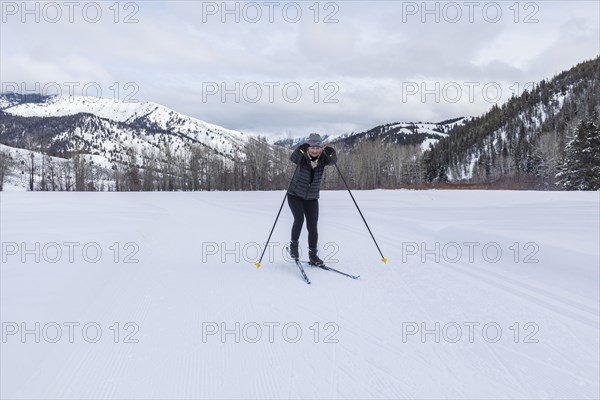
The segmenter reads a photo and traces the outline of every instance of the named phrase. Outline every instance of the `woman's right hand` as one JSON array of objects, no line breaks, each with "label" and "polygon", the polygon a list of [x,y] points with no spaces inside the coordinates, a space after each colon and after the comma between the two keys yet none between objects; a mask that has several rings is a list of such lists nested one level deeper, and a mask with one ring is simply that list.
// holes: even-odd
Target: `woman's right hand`
[{"label": "woman's right hand", "polygon": [[298,147],[299,150],[303,153],[307,153],[309,146],[309,144],[307,143],[305,143],[299,146]]}]

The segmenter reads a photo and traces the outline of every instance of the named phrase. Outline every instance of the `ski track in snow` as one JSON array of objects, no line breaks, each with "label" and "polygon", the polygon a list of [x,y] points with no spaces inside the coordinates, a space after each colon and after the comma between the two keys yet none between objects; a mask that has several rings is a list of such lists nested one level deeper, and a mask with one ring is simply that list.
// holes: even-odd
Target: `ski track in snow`
[{"label": "ski track in snow", "polygon": [[[99,343],[88,343],[76,335],[72,344],[63,337],[57,344],[10,336],[1,344],[1,398],[577,398],[598,398],[599,392],[599,193],[440,191],[399,191],[355,191],[355,196],[388,262],[384,264],[346,191],[321,192],[319,243],[335,242],[338,252],[320,251],[338,260],[329,265],[347,273],[362,275],[358,281],[318,268],[305,268],[312,285],[305,285],[295,264],[282,257],[293,219],[286,203],[271,239],[276,245],[273,256],[267,251],[259,269],[254,267],[254,244],[264,245],[285,192],[120,193],[1,193],[2,242],[28,243],[98,242],[106,255],[97,263],[82,262],[23,262],[14,256],[1,264],[1,322],[36,323],[97,322],[103,330]],[[506,253],[498,263],[439,260],[410,256],[403,264],[401,243],[470,242],[498,242]],[[403,337],[403,323],[425,324],[429,330],[436,324],[478,322],[473,343],[464,336],[455,343],[420,334]],[[202,324],[211,322],[232,329],[236,323],[262,325],[262,337],[255,344],[235,335],[202,337]],[[508,248],[514,242],[535,242],[539,247],[537,264],[515,263]],[[138,264],[114,263],[109,245],[133,242],[139,245]],[[482,340],[480,325],[495,322],[504,330],[499,342]],[[295,344],[282,339],[281,328],[287,323],[299,324],[302,335]],[[138,343],[123,343],[126,322],[136,323]],[[225,254],[204,255],[202,245],[210,242],[227,248]],[[535,343],[524,343],[526,322],[536,323]],[[335,343],[325,343],[328,321],[336,326]],[[272,344],[263,323],[278,323]],[[111,324],[120,323],[119,342],[115,344]],[[306,251],[306,230],[302,230],[301,251]],[[519,322],[519,341],[510,327]],[[312,328],[318,323],[318,341]]]}]

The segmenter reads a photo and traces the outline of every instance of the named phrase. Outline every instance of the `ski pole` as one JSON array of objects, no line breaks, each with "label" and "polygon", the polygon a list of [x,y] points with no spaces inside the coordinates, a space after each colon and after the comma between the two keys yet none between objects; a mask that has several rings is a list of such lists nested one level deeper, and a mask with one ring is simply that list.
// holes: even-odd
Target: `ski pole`
[{"label": "ski pole", "polygon": [[260,262],[261,262],[271,237],[279,217],[284,204],[288,194],[289,189],[299,166],[299,164],[297,164],[296,169],[295,167],[294,173],[291,179],[282,202],[277,215],[274,223],[268,238],[264,249],[258,262],[254,263],[258,269],[261,265]]},{"label": "ski pole", "polygon": [[371,231],[361,211],[344,178],[340,170],[336,162],[336,164],[334,164],[338,172],[348,191],[356,207],[372,238],[382,258],[381,262],[386,263],[388,259],[384,257]]}]

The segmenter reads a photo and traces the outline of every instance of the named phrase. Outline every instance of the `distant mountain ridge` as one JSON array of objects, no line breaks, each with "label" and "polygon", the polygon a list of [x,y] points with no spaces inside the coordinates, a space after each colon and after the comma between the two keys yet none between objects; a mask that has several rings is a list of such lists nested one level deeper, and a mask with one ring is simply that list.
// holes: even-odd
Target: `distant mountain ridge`
[{"label": "distant mountain ridge", "polygon": [[[420,145],[423,151],[428,149],[430,144],[432,145],[449,134],[456,126],[463,125],[471,119],[467,117],[458,117],[436,123],[426,122],[398,122],[381,125],[372,128],[365,131],[359,131],[336,135],[322,135],[322,140],[326,143],[351,147],[362,141],[367,140],[381,139],[384,143],[406,145]],[[272,140],[272,143],[284,147],[293,147],[307,140],[308,136],[298,137]]]},{"label": "distant mountain ridge", "polygon": [[[0,98],[0,105],[3,115],[0,133],[5,144],[18,146],[18,137],[28,133],[38,133],[31,130],[44,119],[47,123],[44,129],[47,147],[54,147],[56,151],[63,150],[68,151],[71,146],[64,140],[69,136],[72,140],[72,145],[85,142],[87,146],[82,150],[94,154],[105,155],[109,161],[113,160],[104,153],[118,143],[135,144],[140,150],[144,147],[150,148],[156,145],[158,140],[171,142],[176,148],[195,143],[203,145],[231,160],[236,156],[241,156],[248,137],[242,133],[186,116],[159,104],[147,102],[131,103],[110,99],[80,97],[24,96],[4,93]],[[10,129],[6,126],[9,119],[12,124]],[[7,135],[12,139],[11,143],[6,142]],[[59,147],[55,142],[63,144]]]},{"label": "distant mountain ridge", "polygon": [[382,125],[377,126],[366,131],[352,133],[330,137],[328,141],[333,144],[335,143],[347,146],[352,146],[361,141],[378,139],[387,144],[414,145],[420,145],[423,151],[427,149],[441,139],[447,137],[454,128],[464,124],[469,121],[469,118],[463,117],[459,117],[442,121],[437,123],[425,122],[399,122]]},{"label": "distant mountain ridge", "polygon": [[[0,112],[2,116],[0,123],[0,142],[6,145],[23,148],[23,136],[28,133],[37,138],[44,137],[44,147],[56,156],[78,150],[91,154],[105,156],[108,162],[123,161],[117,154],[129,150],[155,147],[160,143],[170,142],[176,149],[192,144],[200,144],[229,159],[242,157],[250,135],[186,116],[166,107],[150,102],[140,102],[130,103],[118,100],[75,96],[68,98],[28,94],[0,93]],[[380,125],[366,131],[335,135],[322,134],[324,142],[351,146],[363,140],[381,138],[388,143],[421,145],[423,150],[447,135],[452,128],[465,123],[469,119],[460,117],[436,123],[407,122]],[[309,135],[285,138],[270,138],[269,144],[290,148],[305,141]]]}]

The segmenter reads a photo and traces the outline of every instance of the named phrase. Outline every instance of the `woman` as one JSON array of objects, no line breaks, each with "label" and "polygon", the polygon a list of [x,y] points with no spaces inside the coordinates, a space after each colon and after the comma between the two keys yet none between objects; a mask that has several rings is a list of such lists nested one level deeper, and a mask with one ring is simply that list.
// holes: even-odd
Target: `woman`
[{"label": "woman", "polygon": [[287,199],[290,208],[294,217],[294,221],[291,232],[290,254],[293,259],[299,259],[298,242],[305,216],[308,233],[309,255],[309,263],[315,265],[322,265],[323,261],[317,255],[318,232],[317,227],[319,208],[318,203],[319,193],[325,166],[335,164],[337,160],[337,155],[334,149],[328,146],[323,147],[321,136],[313,132],[308,138],[307,142],[297,147],[290,156],[290,160],[298,166],[289,187]]}]

